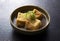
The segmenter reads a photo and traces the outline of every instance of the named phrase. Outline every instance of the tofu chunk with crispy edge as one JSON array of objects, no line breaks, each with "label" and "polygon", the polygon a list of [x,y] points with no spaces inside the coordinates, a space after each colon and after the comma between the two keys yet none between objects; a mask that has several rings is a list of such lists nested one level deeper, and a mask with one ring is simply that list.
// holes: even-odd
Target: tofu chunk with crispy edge
[{"label": "tofu chunk with crispy edge", "polygon": [[33,9],[33,11],[35,15],[35,16],[37,19],[41,19],[42,17],[42,12],[38,11],[37,9]]},{"label": "tofu chunk with crispy edge", "polygon": [[41,21],[37,19],[35,21],[31,22],[26,22],[25,27],[26,29],[31,30],[35,30],[40,28],[41,26]]},{"label": "tofu chunk with crispy edge", "polygon": [[20,27],[21,27],[25,26],[25,22],[26,20],[23,15],[25,14],[18,12],[17,18],[16,21],[16,25]]}]

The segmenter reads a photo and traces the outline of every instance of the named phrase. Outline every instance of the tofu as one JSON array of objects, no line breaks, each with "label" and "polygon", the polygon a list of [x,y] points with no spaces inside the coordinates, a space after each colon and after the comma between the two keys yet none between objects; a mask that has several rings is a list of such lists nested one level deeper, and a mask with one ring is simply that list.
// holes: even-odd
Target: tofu
[{"label": "tofu", "polygon": [[35,15],[33,16],[37,17],[33,20],[30,20],[29,16],[30,17],[29,15],[27,18],[27,14],[19,12],[18,13],[16,21],[16,25],[19,27],[23,27],[27,29],[28,30],[36,30],[40,28],[42,24],[40,20],[38,20],[42,17],[42,13],[36,9],[33,10],[33,11]]},{"label": "tofu", "polygon": [[41,21],[37,19],[33,22],[28,22],[25,24],[25,28],[29,30],[35,30],[40,28],[41,26]]},{"label": "tofu", "polygon": [[25,24],[25,20],[24,20],[21,18],[17,18],[16,21],[16,25],[20,27],[24,26]]},{"label": "tofu", "polygon": [[39,28],[41,25],[41,21],[37,19],[36,20],[34,24],[33,22],[33,26],[36,28]]},{"label": "tofu", "polygon": [[35,16],[37,19],[41,19],[42,17],[42,12],[41,12],[36,9],[33,10],[33,11],[35,15]]},{"label": "tofu", "polygon": [[21,27],[25,25],[26,18],[25,20],[24,15],[24,14],[19,12],[17,16],[16,23],[17,26]]},{"label": "tofu", "polygon": [[19,12],[18,13],[17,18],[20,18],[23,13]]}]

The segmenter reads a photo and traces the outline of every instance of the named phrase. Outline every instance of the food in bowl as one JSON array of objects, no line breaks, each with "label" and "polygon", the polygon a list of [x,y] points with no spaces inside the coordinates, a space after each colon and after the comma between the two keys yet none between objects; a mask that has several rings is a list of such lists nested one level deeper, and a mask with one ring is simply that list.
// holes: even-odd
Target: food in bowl
[{"label": "food in bowl", "polygon": [[40,28],[41,28],[42,24],[42,21],[41,20],[43,16],[42,12],[38,11],[37,9],[33,9],[33,10],[25,12],[26,13],[18,12],[18,14],[16,20],[16,25],[21,28],[24,28],[28,30],[36,30]]},{"label": "food in bowl", "polygon": [[[10,17],[10,22],[12,27],[12,26],[15,31],[17,31],[18,33],[25,34],[25,35],[35,35],[41,33],[47,30],[48,26],[50,22],[50,16],[47,11],[41,8],[39,6],[32,6],[33,5],[21,6],[21,7],[19,7],[13,11]],[[35,12],[37,11],[40,12],[40,15],[37,14],[35,13],[34,13],[35,18],[33,18],[33,20],[35,19],[41,21],[41,24],[40,27],[33,28],[33,27],[31,28],[31,27],[28,27],[28,26],[32,26],[29,23],[31,23],[31,21],[28,21],[29,23],[27,23],[27,27],[25,27],[25,24],[26,22],[24,22],[25,19],[24,16],[22,15],[22,17],[21,16],[19,13],[21,13],[21,14],[26,14],[27,12],[33,11],[35,9]],[[23,17],[23,20],[20,22],[20,20],[19,20],[20,18],[18,18],[18,15],[19,15],[19,17],[21,17],[22,18]],[[28,15],[29,18],[28,19],[30,18],[29,16],[31,15]],[[38,17],[39,15],[40,17]],[[31,24],[34,25],[34,24]],[[34,23],[34,21],[33,22]],[[22,25],[22,24],[24,24]],[[29,13],[28,13],[29,14]],[[37,16],[37,17],[36,16]],[[18,20],[17,19],[18,19]]]}]

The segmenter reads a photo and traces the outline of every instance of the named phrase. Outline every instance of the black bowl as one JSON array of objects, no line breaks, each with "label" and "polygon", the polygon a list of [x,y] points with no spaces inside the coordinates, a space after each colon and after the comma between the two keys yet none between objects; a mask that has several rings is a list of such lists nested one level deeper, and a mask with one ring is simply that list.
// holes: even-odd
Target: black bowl
[{"label": "black bowl", "polygon": [[[16,31],[23,34],[30,35],[34,34],[38,34],[44,31],[45,30],[47,30],[47,27],[50,22],[50,17],[46,10],[43,9],[37,6],[27,5],[28,6],[23,6],[18,8],[14,10],[10,17],[10,22],[15,31]],[[46,22],[44,26],[39,29],[31,31],[32,30],[27,30],[23,28],[20,28],[15,25],[16,24],[16,20],[18,12],[23,12],[23,13],[34,9],[36,9],[42,12],[45,17],[45,21],[46,19],[45,23]]]}]

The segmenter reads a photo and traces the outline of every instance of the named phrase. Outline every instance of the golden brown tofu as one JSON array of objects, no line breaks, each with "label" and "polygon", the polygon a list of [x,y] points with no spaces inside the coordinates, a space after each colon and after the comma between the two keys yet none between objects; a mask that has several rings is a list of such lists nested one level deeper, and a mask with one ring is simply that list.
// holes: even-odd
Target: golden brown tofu
[{"label": "golden brown tofu", "polygon": [[25,24],[26,19],[24,18],[24,14],[19,12],[16,20],[16,25],[19,26],[24,26]]},{"label": "golden brown tofu", "polygon": [[26,22],[25,27],[26,29],[30,30],[34,30],[39,29],[41,25],[41,21],[37,19],[35,21],[31,22]]},{"label": "golden brown tofu", "polygon": [[42,24],[43,23],[39,20],[42,16],[42,13],[36,9],[32,10],[34,11],[30,11],[25,13],[18,12],[17,18],[16,21],[16,25],[19,27],[23,27],[29,30],[36,30],[40,28]]},{"label": "golden brown tofu", "polygon": [[24,13],[18,12],[17,18],[20,18],[22,16],[20,15]]},{"label": "golden brown tofu", "polygon": [[21,18],[17,18],[16,21],[16,25],[20,27],[23,27],[25,24],[25,20],[24,20]]},{"label": "golden brown tofu", "polygon": [[37,19],[41,19],[42,17],[42,12],[41,12],[36,9],[33,10],[33,11],[35,15],[35,16]]},{"label": "golden brown tofu", "polygon": [[25,28],[28,30],[33,30],[34,26],[28,21],[27,23],[26,21]]}]

